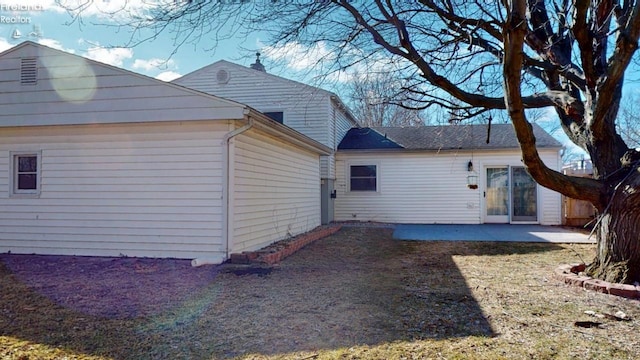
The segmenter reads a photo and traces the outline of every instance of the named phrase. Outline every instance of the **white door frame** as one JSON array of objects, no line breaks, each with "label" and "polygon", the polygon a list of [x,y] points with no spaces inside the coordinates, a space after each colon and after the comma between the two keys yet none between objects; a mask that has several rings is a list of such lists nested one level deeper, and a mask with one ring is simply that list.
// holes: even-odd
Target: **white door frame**
[{"label": "white door frame", "polygon": [[[484,204],[482,210],[483,215],[484,223],[509,223],[510,217],[509,215],[510,211],[510,198],[509,175],[510,177],[509,167],[505,165],[490,165],[483,167],[483,178],[484,182],[483,195]],[[488,202],[489,196],[488,198],[490,180],[488,177],[488,169],[499,169],[507,171],[506,177],[506,181],[507,187],[497,191],[506,192],[506,202],[507,200],[506,209],[506,214],[502,214],[488,215],[489,201]]]},{"label": "white door frame", "polygon": [[[538,185],[536,183],[536,219],[528,221],[513,221],[513,215],[514,203],[512,197],[513,188],[512,187],[512,180],[513,168],[522,167],[521,165],[484,165],[482,176],[483,184],[482,215],[483,223],[506,223],[529,224],[538,224],[540,217],[540,190]],[[507,171],[506,177],[507,185],[506,191],[507,209],[506,214],[502,215],[488,215],[487,213],[488,205],[487,196],[489,180],[487,177],[487,169],[506,169]]]}]

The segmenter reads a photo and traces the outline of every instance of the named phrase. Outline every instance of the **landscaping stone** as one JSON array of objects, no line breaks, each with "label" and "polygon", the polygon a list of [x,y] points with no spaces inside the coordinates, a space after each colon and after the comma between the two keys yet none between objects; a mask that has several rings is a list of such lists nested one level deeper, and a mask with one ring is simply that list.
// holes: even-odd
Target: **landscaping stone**
[{"label": "landscaping stone", "polygon": [[586,268],[586,264],[576,264],[566,265],[561,265],[556,268],[553,275],[555,279],[569,285],[583,288],[587,290],[633,299],[640,299],[640,286],[625,284],[612,283],[582,275],[582,274]]},{"label": "landscaping stone", "polygon": [[340,230],[342,226],[341,224],[334,224],[336,225],[321,226],[309,232],[291,238],[276,242],[262,249],[255,251],[249,251],[241,253],[235,253],[230,255],[229,262],[233,264],[248,264],[255,263],[271,265],[275,264],[281,261],[285,258],[293,254],[312,242],[333,234]]}]

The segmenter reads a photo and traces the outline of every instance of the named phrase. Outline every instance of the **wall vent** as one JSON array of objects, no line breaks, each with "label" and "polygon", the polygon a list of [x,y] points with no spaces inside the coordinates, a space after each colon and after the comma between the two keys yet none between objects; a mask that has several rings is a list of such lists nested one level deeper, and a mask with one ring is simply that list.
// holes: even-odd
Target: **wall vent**
[{"label": "wall vent", "polygon": [[21,84],[26,85],[33,85],[37,84],[37,58],[22,58],[21,61],[20,76],[20,80]]},{"label": "wall vent", "polygon": [[230,78],[230,74],[225,70],[219,70],[216,75],[216,79],[219,84],[224,84],[228,83]]}]

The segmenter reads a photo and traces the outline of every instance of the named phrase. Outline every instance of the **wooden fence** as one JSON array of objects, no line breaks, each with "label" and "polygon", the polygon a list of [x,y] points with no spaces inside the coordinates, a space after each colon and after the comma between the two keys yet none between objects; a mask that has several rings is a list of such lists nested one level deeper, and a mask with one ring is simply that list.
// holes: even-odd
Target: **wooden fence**
[{"label": "wooden fence", "polygon": [[[562,197],[562,205],[563,225],[581,227],[593,222],[596,215],[596,210],[591,203],[582,200],[578,200],[564,196]],[[582,177],[591,177],[592,173],[590,169],[580,169],[567,168],[563,169],[563,174]]]}]

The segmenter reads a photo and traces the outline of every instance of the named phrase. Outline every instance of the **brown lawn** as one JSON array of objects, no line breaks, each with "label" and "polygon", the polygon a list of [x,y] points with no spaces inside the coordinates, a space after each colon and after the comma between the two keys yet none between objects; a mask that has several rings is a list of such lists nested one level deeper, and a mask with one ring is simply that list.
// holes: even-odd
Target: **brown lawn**
[{"label": "brown lawn", "polygon": [[[0,359],[174,359],[279,358],[288,359],[565,359],[640,359],[640,302],[570,288],[551,279],[552,271],[558,264],[592,259],[593,245],[570,245],[515,243],[429,242],[401,242],[392,240],[388,229],[345,228],[333,236],[317,241],[273,268],[253,270],[231,265],[190,268],[188,261],[122,258],[118,259],[0,255]],[[631,321],[619,321],[605,316],[622,311]],[[596,328],[575,327],[577,321],[600,323]]]}]

